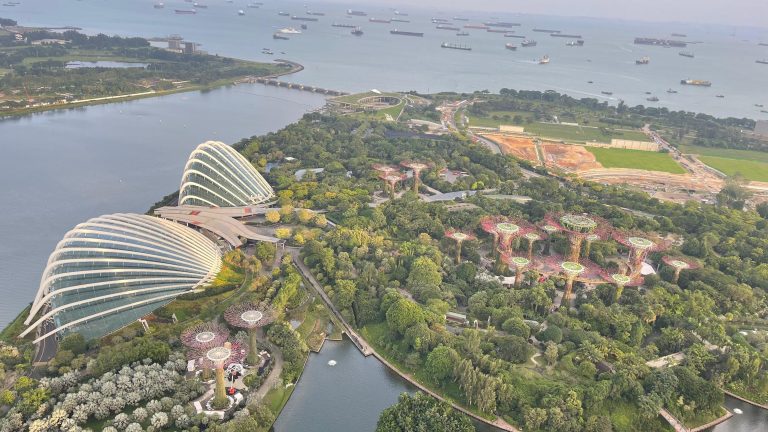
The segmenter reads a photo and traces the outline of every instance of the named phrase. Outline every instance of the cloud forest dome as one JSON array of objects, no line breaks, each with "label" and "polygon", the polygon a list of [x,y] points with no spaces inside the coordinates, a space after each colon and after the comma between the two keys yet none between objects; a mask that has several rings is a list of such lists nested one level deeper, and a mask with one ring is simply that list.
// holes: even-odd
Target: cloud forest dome
[{"label": "cloud forest dome", "polygon": [[210,282],[221,269],[221,252],[215,243],[196,231],[179,224],[152,216],[133,214],[114,214],[94,218],[78,225],[64,236],[51,255],[42,276],[40,286],[25,324],[29,326],[22,335],[26,335],[46,321],[51,321],[35,342],[54,334],[80,333],[87,339],[100,337],[119,329],[169,302],[179,295]]},{"label": "cloud forest dome", "polygon": [[185,166],[181,181],[179,197],[179,205],[188,205],[226,207],[237,207],[264,203],[275,196],[273,189],[248,160],[231,147],[223,143],[214,141],[208,141],[198,146],[191,154]]}]

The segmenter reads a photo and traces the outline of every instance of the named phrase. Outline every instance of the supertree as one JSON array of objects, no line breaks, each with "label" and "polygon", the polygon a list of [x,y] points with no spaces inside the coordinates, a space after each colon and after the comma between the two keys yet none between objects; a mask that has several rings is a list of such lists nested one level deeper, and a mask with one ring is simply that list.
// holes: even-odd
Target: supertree
[{"label": "supertree", "polygon": [[255,332],[265,326],[271,323],[275,320],[276,315],[270,305],[266,303],[256,304],[249,302],[231,305],[224,313],[224,318],[230,325],[247,330],[250,337],[249,364],[255,364],[257,353],[257,347],[255,341]]},{"label": "supertree", "polygon": [[673,283],[678,283],[680,274],[683,270],[688,270],[700,268],[700,264],[694,260],[684,257],[680,257],[664,256],[662,259],[663,262],[669,266],[673,267],[674,271]]},{"label": "supertree", "polygon": [[511,267],[515,267],[515,288],[519,288],[523,277],[523,270],[531,264],[531,260],[524,257],[516,256],[512,255],[509,251],[503,251],[502,254],[503,260]]},{"label": "supertree", "polygon": [[533,230],[533,226],[524,221],[500,216],[488,216],[481,219],[481,227],[484,231],[493,235],[494,239],[494,249],[499,248],[506,250],[510,248],[511,243],[514,238],[527,234]]},{"label": "supertree", "polygon": [[570,300],[572,292],[573,284],[577,277],[586,271],[586,267],[578,262],[565,261],[560,264],[561,270],[565,274],[566,280],[565,290],[561,304],[565,303],[568,307],[570,304]]},{"label": "supertree", "polygon": [[643,263],[650,252],[661,251],[668,248],[668,242],[657,238],[649,239],[647,234],[635,233],[618,231],[614,231],[613,236],[614,240],[630,249],[630,254],[628,258],[628,264],[630,277],[639,274]]},{"label": "supertree", "polygon": [[552,244],[552,235],[557,232],[560,231],[558,227],[553,225],[545,224],[539,227],[545,234],[547,242],[546,242],[544,250],[544,254],[548,256],[551,255]]},{"label": "supertree", "polygon": [[216,382],[213,405],[218,408],[222,408],[227,406],[228,402],[226,394],[226,387],[224,377],[224,368],[234,364],[241,364],[243,360],[245,351],[241,345],[237,343],[226,342],[221,346],[213,347],[204,352],[202,359],[205,368],[215,367],[216,371]]},{"label": "supertree", "polygon": [[390,165],[380,164],[377,163],[372,165],[372,169],[373,169],[381,174],[385,174],[386,175],[396,173],[400,171],[399,168]]},{"label": "supertree", "polygon": [[394,200],[396,188],[397,183],[404,180],[407,177],[401,173],[394,172],[387,174],[380,174],[379,178],[385,182],[389,189],[390,198]]},{"label": "supertree", "polygon": [[571,244],[571,248],[567,258],[570,262],[578,262],[581,257],[581,253],[582,245],[586,240],[588,244],[595,240],[604,236],[605,232],[610,230],[610,225],[601,218],[590,215],[586,215],[550,213],[545,216],[545,226],[551,226],[555,228],[559,231],[563,231],[568,237]]},{"label": "supertree", "polygon": [[421,172],[426,170],[430,168],[431,164],[423,162],[407,160],[401,162],[400,165],[413,171],[414,183],[414,191],[418,194],[419,189],[420,177]]},{"label": "supertree", "polygon": [[461,254],[462,242],[470,240],[474,240],[475,238],[473,235],[451,229],[445,231],[445,236],[452,239],[457,242],[456,257],[457,263],[461,263]]},{"label": "supertree", "polygon": [[608,282],[616,286],[616,290],[614,296],[614,302],[618,302],[623,292],[624,287],[629,286],[639,286],[642,282],[642,277],[639,275],[630,276],[619,273],[613,273],[606,271],[602,271],[601,276]]},{"label": "supertree", "polygon": [[[220,346],[225,343],[229,335],[228,329],[222,325],[216,322],[205,322],[189,328],[181,334],[181,340],[183,344],[197,354],[201,351],[205,351],[212,348]],[[203,379],[206,380],[210,379],[210,368],[203,364]]]},{"label": "supertree", "polygon": [[533,231],[527,233],[523,236],[527,241],[527,257],[529,261],[533,261],[533,252],[535,243],[543,239],[543,236]]}]

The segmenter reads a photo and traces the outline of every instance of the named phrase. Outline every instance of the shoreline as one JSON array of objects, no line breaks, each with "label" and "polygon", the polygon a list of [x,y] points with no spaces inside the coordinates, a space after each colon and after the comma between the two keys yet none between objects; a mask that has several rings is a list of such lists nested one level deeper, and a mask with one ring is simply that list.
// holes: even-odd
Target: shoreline
[{"label": "shoreline", "polygon": [[768,410],[768,405],[764,405],[750,400],[745,398],[725,389],[720,388],[722,391],[729,396],[730,396],[743,402],[744,402],[761,409]]},{"label": "shoreline", "polygon": [[[51,111],[64,110],[121,102],[127,102],[142,99],[166,96],[174,94],[198,91],[210,91],[223,87],[235,85],[254,76],[250,75],[235,77],[221,80],[205,85],[192,85],[192,86],[160,91],[150,91],[128,94],[92,98],[60,104],[55,104],[43,106],[23,108],[4,113],[0,112],[0,121],[19,118],[32,114]],[[274,65],[285,64],[291,66],[288,70],[257,77],[260,78],[272,79],[300,72],[304,69],[303,65],[289,60],[279,59],[274,59]]]},{"label": "shoreline", "polygon": [[724,415],[706,424],[693,428],[689,429],[689,432],[698,432],[706,430],[722,423],[730,419],[734,415],[731,411],[726,408],[724,408],[726,412]]}]

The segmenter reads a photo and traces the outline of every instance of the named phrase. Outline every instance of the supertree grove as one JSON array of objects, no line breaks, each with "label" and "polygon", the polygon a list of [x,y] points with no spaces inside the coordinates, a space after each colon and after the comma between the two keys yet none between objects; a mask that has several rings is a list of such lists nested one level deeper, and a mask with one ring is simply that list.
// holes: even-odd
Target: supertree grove
[{"label": "supertree grove", "polygon": [[473,240],[476,238],[471,234],[470,234],[450,229],[445,232],[445,236],[452,239],[457,242],[456,255],[456,259],[457,263],[461,263],[461,253],[462,243],[469,240]]},{"label": "supertree grove", "polygon": [[678,283],[680,274],[681,274],[682,270],[689,270],[699,268],[700,264],[694,260],[684,257],[679,257],[665,256],[661,259],[664,263],[670,266],[674,269],[673,283]]},{"label": "supertree grove", "polygon": [[423,162],[406,160],[401,162],[400,165],[413,171],[414,185],[414,192],[418,193],[420,185],[420,178],[421,172],[426,170],[430,168],[431,164]]}]

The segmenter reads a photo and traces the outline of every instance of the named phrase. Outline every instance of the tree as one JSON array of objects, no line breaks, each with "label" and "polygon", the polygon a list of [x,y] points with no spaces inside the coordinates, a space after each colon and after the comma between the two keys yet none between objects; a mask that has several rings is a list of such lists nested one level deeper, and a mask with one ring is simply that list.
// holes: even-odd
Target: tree
[{"label": "tree", "polygon": [[314,215],[312,211],[308,209],[302,208],[297,211],[297,215],[298,221],[304,224],[305,224],[311,221]]},{"label": "tree", "polygon": [[410,291],[417,295],[428,290],[438,290],[442,282],[442,278],[439,267],[432,260],[425,256],[422,256],[415,259],[411,267],[407,280],[407,286]]},{"label": "tree", "polygon": [[341,310],[349,309],[354,301],[357,288],[355,282],[351,280],[337,280],[335,290],[335,305]]},{"label": "tree", "polygon": [[404,335],[407,329],[425,320],[425,314],[419,305],[412,301],[403,298],[394,303],[386,312],[386,319],[390,329],[402,335]]},{"label": "tree", "polygon": [[557,362],[558,356],[559,351],[556,343],[551,341],[547,342],[547,346],[544,353],[544,356],[547,362],[548,366],[552,366]]},{"label": "tree", "polygon": [[457,352],[451,348],[443,345],[440,345],[432,350],[427,357],[424,367],[425,371],[435,383],[443,385],[443,381],[451,375],[455,364],[459,356]]},{"label": "tree", "polygon": [[74,355],[78,355],[84,353],[87,347],[86,342],[83,336],[78,333],[72,333],[63,338],[60,344],[60,350],[64,350],[71,351]]},{"label": "tree", "polygon": [[275,210],[268,210],[265,215],[265,218],[267,222],[272,223],[278,223],[280,220],[281,216],[279,211]]},{"label": "tree", "polygon": [[275,231],[275,236],[280,239],[287,239],[291,237],[292,230],[290,228],[284,227],[280,227],[282,228],[277,228]]},{"label": "tree", "polygon": [[544,423],[546,422],[547,418],[547,413],[545,409],[539,408],[531,408],[526,411],[524,415],[524,419],[525,423],[527,429],[532,430],[539,430]]},{"label": "tree", "polygon": [[400,397],[398,403],[386,409],[381,413],[377,425],[376,432],[413,432],[417,431],[442,432],[474,432],[475,430],[471,420],[468,416],[453,409],[450,405],[419,392],[412,396],[404,392]]},{"label": "tree", "polygon": [[554,325],[549,325],[545,330],[541,331],[537,334],[537,339],[543,342],[551,341],[557,344],[562,341],[562,332],[560,328]]}]

